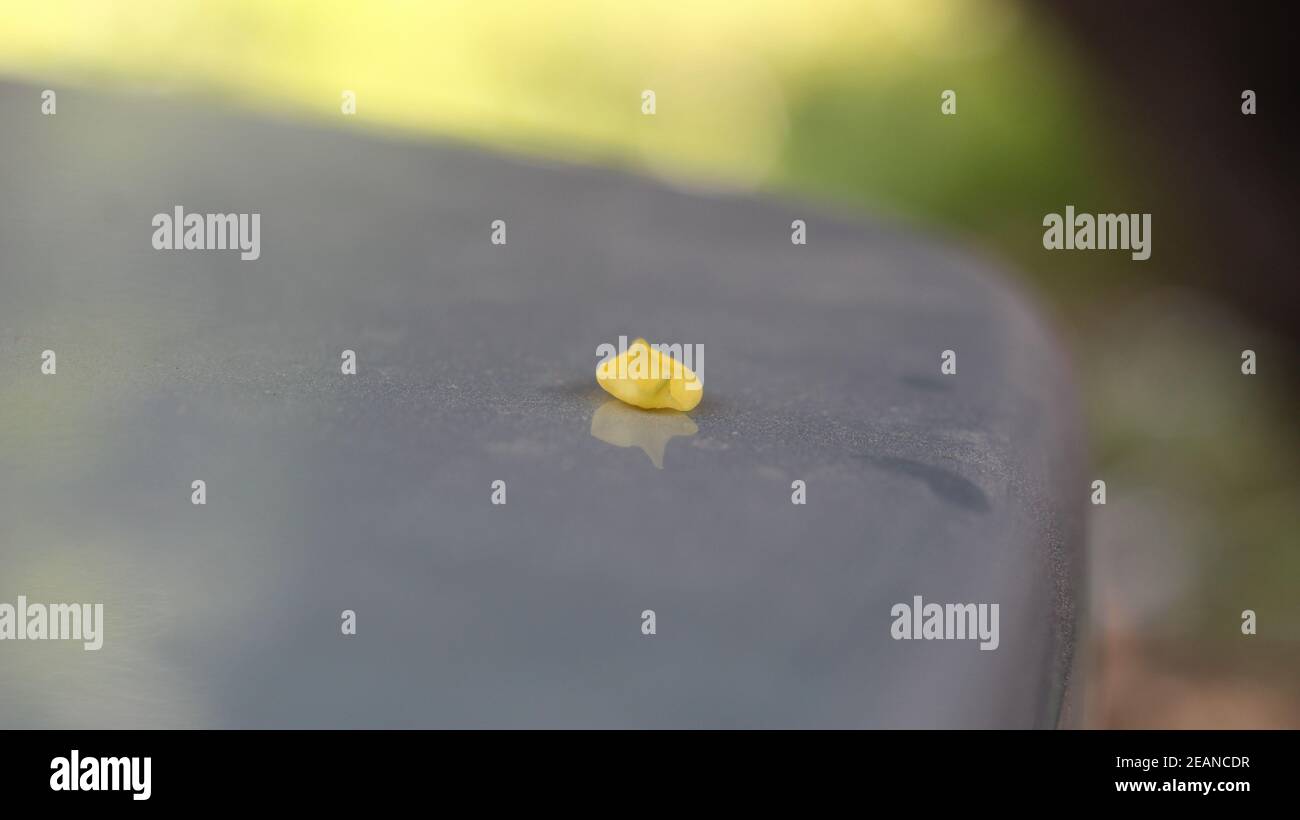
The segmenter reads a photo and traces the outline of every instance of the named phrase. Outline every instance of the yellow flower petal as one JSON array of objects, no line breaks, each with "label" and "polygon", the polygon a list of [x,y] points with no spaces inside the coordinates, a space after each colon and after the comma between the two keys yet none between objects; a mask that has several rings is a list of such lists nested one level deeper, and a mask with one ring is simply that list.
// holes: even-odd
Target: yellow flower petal
[{"label": "yellow flower petal", "polygon": [[685,412],[696,408],[703,396],[702,382],[696,374],[676,359],[656,349],[643,339],[636,339],[623,354],[609,358],[597,366],[596,377],[601,387],[616,398],[628,404],[645,409],[669,408]]}]

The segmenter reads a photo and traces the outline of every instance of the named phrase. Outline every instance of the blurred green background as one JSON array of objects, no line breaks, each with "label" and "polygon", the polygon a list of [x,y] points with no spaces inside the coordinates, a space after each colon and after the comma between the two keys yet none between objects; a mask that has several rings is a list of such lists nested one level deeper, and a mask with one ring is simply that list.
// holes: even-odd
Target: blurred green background
[{"label": "blurred green background", "polygon": [[[1170,3],[1157,19],[1109,2],[1090,18],[1064,4],[1026,5],[1003,0],[597,2],[308,2],[304,0],[152,3],[45,0],[7,4],[0,21],[0,73],[50,88],[63,84],[212,99],[214,104],[419,139],[452,139],[540,157],[630,169],[683,186],[748,190],[809,199],[951,236],[1007,264],[1041,300],[1073,351],[1086,402],[1095,477],[1108,481],[1108,504],[1091,510],[1089,645],[1081,658],[1086,690],[1075,717],[1092,726],[1300,726],[1300,558],[1296,534],[1299,494],[1291,289],[1277,293],[1281,242],[1270,246],[1268,219],[1281,219],[1268,170],[1272,122],[1242,117],[1233,50],[1211,48],[1232,26]],[[1041,218],[1070,204],[1085,212],[1152,212],[1154,253],[1146,263],[1115,253],[1045,252]],[[1259,375],[1239,373],[1245,347],[1259,354]],[[1240,634],[1244,609],[1258,613],[1259,635]],[[940,94],[956,91],[957,115],[940,115]],[[1198,43],[1219,62],[1181,63]],[[340,113],[343,91],[356,93],[356,116]],[[642,91],[656,92],[655,116],[642,115]],[[1253,144],[1263,159],[1223,153]]]}]

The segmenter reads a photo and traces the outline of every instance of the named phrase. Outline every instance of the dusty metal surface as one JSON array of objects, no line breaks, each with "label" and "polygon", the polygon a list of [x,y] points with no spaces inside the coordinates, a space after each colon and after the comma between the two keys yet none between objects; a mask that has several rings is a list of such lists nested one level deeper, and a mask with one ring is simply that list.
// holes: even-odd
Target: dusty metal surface
[{"label": "dusty metal surface", "polygon": [[[805,726],[1050,726],[1056,722],[1071,649],[1085,491],[1068,373],[1034,314],[987,265],[930,238],[793,204],[688,193],[618,173],[526,163],[454,147],[423,145],[227,115],[177,103],[61,92],[57,117],[39,117],[39,89],[0,84],[0,601],[103,602],[106,643],[97,653],[63,642],[0,642],[0,727]],[[687,421],[609,409],[593,378],[596,347],[623,334],[704,346],[706,398]],[[151,218],[178,205],[192,212],[260,212],[262,257],[243,262],[236,251],[154,251]],[[917,595],[929,602],[1000,604],[999,649],[981,652],[973,641],[892,640],[890,608]],[[809,245],[791,246],[790,221],[808,220]],[[940,376],[942,350],[958,352],[958,375]],[[357,351],[357,375],[340,374],[341,350]],[[357,612],[358,635],[340,635],[342,610]],[[491,221],[507,221],[507,245],[489,243]],[[192,480],[207,481],[207,505],[190,504]],[[41,375],[41,352],[57,351],[57,375]],[[507,505],[490,504],[492,481],[507,482]],[[790,503],[793,480],[807,482],[807,505]],[[655,610],[657,635],[641,634],[644,609]]]}]

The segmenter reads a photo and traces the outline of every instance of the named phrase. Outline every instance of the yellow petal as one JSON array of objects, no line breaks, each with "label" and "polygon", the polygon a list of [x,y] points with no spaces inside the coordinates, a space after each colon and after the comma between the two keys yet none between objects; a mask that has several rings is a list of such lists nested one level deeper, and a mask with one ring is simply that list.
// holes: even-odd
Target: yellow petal
[{"label": "yellow petal", "polygon": [[643,339],[638,339],[627,347],[626,353],[610,358],[596,367],[596,377],[601,387],[615,397],[628,404],[646,409],[671,409],[686,411],[694,409],[703,398],[702,382],[695,373],[674,358],[657,350]]}]

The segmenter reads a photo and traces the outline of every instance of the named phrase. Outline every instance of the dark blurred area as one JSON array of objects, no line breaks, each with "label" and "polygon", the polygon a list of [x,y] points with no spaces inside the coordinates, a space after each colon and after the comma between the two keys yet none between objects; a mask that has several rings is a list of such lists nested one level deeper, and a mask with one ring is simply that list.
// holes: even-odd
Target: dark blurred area
[{"label": "dark blurred area", "polygon": [[[1276,362],[1294,372],[1294,346],[1299,334],[1294,249],[1296,206],[1296,115],[1293,90],[1297,44],[1293,5],[1284,3],[1144,2],[1054,0],[1048,7],[1106,87],[1111,110],[1105,115],[1122,125],[1113,132],[1120,156],[1143,157],[1130,171],[1152,188],[1166,191],[1178,207],[1178,236],[1191,245],[1176,256],[1186,265],[1168,273],[1178,284],[1203,287],[1228,303],[1259,318],[1291,342],[1291,351]],[[1242,90],[1256,91],[1259,112],[1252,116],[1240,115]]]},{"label": "dark blurred area", "polygon": [[[1293,244],[1296,200],[1293,9],[1283,4],[1162,3],[1054,2],[1049,8],[1106,88],[1118,151],[1136,180],[1165,194],[1165,255],[1158,272],[1171,288],[1152,294],[1149,281],[1122,284],[1095,306],[1098,313],[1129,313],[1122,322],[1085,323],[1086,333],[1102,326],[1122,331],[1113,344],[1080,344],[1083,350],[1144,361],[1127,366],[1128,376],[1145,384],[1094,406],[1093,418],[1114,418],[1100,433],[1097,464],[1146,485],[1145,497],[1099,509],[1094,519],[1094,628],[1085,725],[1119,728],[1300,727],[1300,640],[1295,613],[1297,569],[1295,465],[1296,351],[1300,339]],[[1237,374],[1202,381],[1194,376],[1201,356],[1222,356],[1226,368],[1234,347],[1259,349],[1266,329],[1274,411],[1250,405],[1271,400],[1265,391],[1243,391]],[[1273,622],[1253,637],[1227,628],[1237,611],[1261,606],[1259,617]],[[1115,387],[1124,368],[1091,361],[1093,396]],[[1141,393],[1164,394],[1149,425],[1130,424],[1141,412],[1126,403]],[[1240,111],[1243,89],[1255,91],[1259,113],[1248,117]],[[1190,410],[1182,402],[1212,405]]]}]

